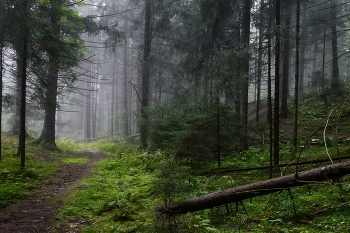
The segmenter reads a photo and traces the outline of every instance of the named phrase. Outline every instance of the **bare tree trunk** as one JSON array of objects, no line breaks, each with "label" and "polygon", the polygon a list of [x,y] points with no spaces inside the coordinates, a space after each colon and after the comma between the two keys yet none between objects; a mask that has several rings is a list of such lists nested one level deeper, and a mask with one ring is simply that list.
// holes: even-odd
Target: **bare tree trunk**
[{"label": "bare tree trunk", "polygon": [[114,127],[115,119],[114,121],[115,115],[115,89],[117,74],[117,62],[116,53],[114,53],[114,57],[113,70],[114,70],[112,78],[111,89],[111,104],[110,121],[110,130],[112,137],[114,133]]},{"label": "bare tree trunk", "polygon": [[246,0],[244,3],[242,30],[242,41],[244,53],[242,60],[241,67],[241,90],[242,112],[242,122],[244,130],[243,135],[242,141],[241,145],[243,150],[249,149],[248,148],[248,105],[249,83],[249,53],[250,27],[250,14],[252,2],[251,0]]},{"label": "bare tree trunk", "polygon": [[[129,128],[128,123],[129,125],[128,112],[128,90],[127,86],[128,78],[128,60],[127,62],[128,55],[127,57],[128,49],[128,42],[127,38],[125,38],[123,55],[124,59],[123,70],[123,96],[124,94],[123,103],[123,127],[123,134],[125,137],[129,135]],[[125,28],[126,30],[126,25]]]},{"label": "bare tree trunk", "polygon": [[[307,45],[306,44],[306,40],[304,37],[301,41],[300,57],[299,78],[299,93],[302,94],[304,93],[304,73],[306,65],[305,66],[306,60],[305,62],[306,49]],[[306,17],[306,10],[302,11],[302,15],[301,19],[303,23]],[[304,26],[302,29],[302,35],[306,34],[306,30],[307,30]]]},{"label": "bare tree trunk", "polygon": [[331,18],[332,24],[331,22],[332,40],[332,86],[330,87],[334,88],[338,86],[339,80],[339,75],[338,56],[337,36],[336,21],[336,2],[335,0],[331,0]]},{"label": "bare tree trunk", "polygon": [[280,0],[276,0],[276,35],[275,56],[275,86],[274,119],[274,170],[277,171],[279,170],[279,111],[280,81],[280,38],[281,40],[280,31]]},{"label": "bare tree trunk", "polygon": [[297,0],[296,19],[296,38],[295,65],[295,78],[294,99],[294,109],[295,107],[294,116],[294,129],[293,142],[294,150],[295,152],[297,148],[298,130],[298,108],[299,88],[299,67],[300,47],[300,37],[299,39],[300,33],[300,0]]},{"label": "bare tree trunk", "polygon": [[89,72],[87,73],[88,75],[86,83],[86,89],[85,106],[85,139],[88,141],[90,141],[91,137],[91,80],[92,82],[91,75],[91,65],[87,65],[88,68],[87,68]]},{"label": "bare tree trunk", "polygon": [[260,105],[261,93],[261,85],[262,67],[262,52],[263,54],[262,48],[263,36],[262,38],[263,28],[263,13],[262,15],[264,4],[264,0],[261,0],[260,3],[260,13],[259,32],[259,45],[258,64],[258,74],[257,87],[256,114],[256,122],[259,122]]},{"label": "bare tree trunk", "polygon": [[50,65],[48,77],[47,82],[46,92],[45,111],[44,124],[43,129],[41,135],[38,140],[43,143],[44,146],[52,147],[56,147],[55,139],[56,135],[55,125],[56,121],[56,114],[57,98],[58,76],[58,71],[59,73],[58,67],[59,59],[56,53],[49,55],[49,65]]},{"label": "bare tree trunk", "polygon": [[323,45],[322,60],[322,82],[321,80],[322,84],[321,83],[322,92],[323,92],[325,88],[325,66],[326,50],[326,25],[324,25],[323,41]]},{"label": "bare tree trunk", "polygon": [[94,96],[93,110],[92,125],[92,131],[93,139],[96,139],[97,129],[97,117],[98,99],[98,90],[99,82],[99,78],[97,75],[96,80],[94,83],[94,86],[93,91],[94,91],[92,95]]},{"label": "bare tree trunk", "polygon": [[[271,72],[272,68],[272,62],[271,39],[272,41],[271,35],[269,35],[268,42],[268,92],[268,111],[267,120],[269,124],[269,137],[270,141],[269,146],[269,155],[270,165],[269,174],[269,178],[272,178],[273,158],[273,127],[272,108],[272,76]],[[270,13],[269,20],[269,28],[271,28],[272,22],[272,17]],[[270,4],[272,0],[269,1]]]},{"label": "bare tree trunk", "polygon": [[243,200],[251,198],[281,191],[295,187],[312,184],[329,179],[337,179],[350,173],[350,162],[345,162],[341,163],[338,163],[289,175],[262,181],[256,183],[244,185],[221,191],[216,192],[209,194],[180,201],[167,203],[166,205],[160,205],[155,207],[156,211],[164,214],[171,215],[184,214],[228,204],[229,203],[237,203]]},{"label": "bare tree trunk", "polygon": [[21,77],[20,94],[21,92],[20,99],[20,110],[19,129],[19,133],[18,154],[20,157],[20,169],[24,169],[25,167],[25,162],[26,156],[25,152],[26,148],[25,144],[26,136],[26,93],[27,59],[27,52],[28,44],[27,31],[28,31],[26,22],[27,16],[27,1],[25,0],[23,3],[22,8],[23,12],[23,31],[22,46],[23,46],[20,54],[21,58]]},{"label": "bare tree trunk", "polygon": [[148,144],[147,145],[148,131],[148,115],[145,109],[149,106],[150,90],[150,65],[151,43],[151,8],[152,0],[145,0],[145,10],[144,33],[144,51],[143,55],[142,74],[142,94],[141,113],[141,117],[142,121],[140,127],[140,142],[142,148],[147,148]]},{"label": "bare tree trunk", "polygon": [[286,30],[285,37],[283,41],[284,48],[283,49],[283,68],[282,87],[281,110],[280,114],[281,118],[287,118],[289,113],[288,109],[288,105],[289,85],[289,70],[290,50],[290,42],[289,44],[290,38],[290,33],[291,15],[286,11],[290,9],[285,9],[284,12],[286,12],[285,20],[285,24]]},{"label": "bare tree trunk", "polygon": [[[2,144],[2,114],[3,98],[2,99],[3,93],[3,51],[4,47],[2,42],[0,42],[0,144],[1,146]],[[0,162],[2,159],[2,147],[0,146]]]},{"label": "bare tree trunk", "polygon": [[17,53],[16,63],[17,67],[16,76],[16,82],[15,97],[14,116],[13,122],[12,125],[12,134],[15,135],[19,135],[20,129],[20,115],[21,97],[21,87],[22,89],[21,82],[22,75],[21,73],[23,69],[22,68],[23,60],[22,62],[23,56],[20,54],[23,52],[18,50]]}]

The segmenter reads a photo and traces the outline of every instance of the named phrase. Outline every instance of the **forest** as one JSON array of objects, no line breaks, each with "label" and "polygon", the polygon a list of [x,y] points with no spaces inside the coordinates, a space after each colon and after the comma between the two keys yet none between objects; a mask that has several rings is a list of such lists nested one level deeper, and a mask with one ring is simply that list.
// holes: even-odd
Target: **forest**
[{"label": "forest", "polygon": [[350,200],[350,76],[350,1],[342,0],[45,0],[0,0],[0,143],[0,232],[104,232],[349,232]]}]

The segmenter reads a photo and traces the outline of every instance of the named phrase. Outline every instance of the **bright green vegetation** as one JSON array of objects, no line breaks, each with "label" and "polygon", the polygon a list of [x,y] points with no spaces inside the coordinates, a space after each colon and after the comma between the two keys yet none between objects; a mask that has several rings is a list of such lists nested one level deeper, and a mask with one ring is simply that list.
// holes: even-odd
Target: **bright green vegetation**
[{"label": "bright green vegetation", "polygon": [[83,163],[87,162],[87,158],[75,158],[71,157],[73,152],[81,151],[79,145],[66,141],[58,141],[58,144],[61,149],[60,151],[45,151],[38,147],[30,144],[27,145],[26,162],[26,169],[20,171],[20,158],[16,156],[17,150],[17,141],[15,137],[3,136],[2,147],[2,159],[0,163],[0,209],[5,207],[19,199],[25,198],[42,185],[48,184],[51,180],[50,176],[55,172],[62,163]]},{"label": "bright green vegetation", "polygon": [[[85,179],[80,185],[67,199],[59,215],[59,219],[68,219],[74,222],[83,219],[87,220],[90,224],[82,232],[252,232],[344,232],[348,230],[347,218],[350,214],[349,206],[340,188],[330,181],[315,184],[310,186],[310,194],[307,186],[292,189],[294,202],[287,191],[282,192],[243,201],[243,206],[239,204],[237,214],[235,204],[229,204],[229,214],[224,206],[176,217],[169,218],[165,216],[160,216],[153,211],[154,206],[169,200],[179,200],[258,181],[268,179],[268,171],[252,171],[220,176],[206,176],[194,175],[200,171],[192,167],[183,160],[178,160],[164,156],[161,152],[149,153],[140,152],[134,145],[123,142],[102,141],[88,145],[94,148],[103,149],[109,153],[109,158],[98,163],[91,177]],[[268,154],[265,149],[252,149],[246,152],[229,158],[225,158],[227,166],[232,165],[239,167],[259,166],[267,163]],[[306,160],[325,157],[324,148],[319,146],[306,148],[301,159]],[[284,145],[282,152],[283,162],[292,161],[295,156],[291,151],[289,145]],[[350,177],[346,176],[341,181],[343,189],[347,194],[350,189]],[[349,149],[348,145],[342,145],[339,149],[343,155]],[[303,170],[321,166],[322,164],[303,166]],[[202,170],[207,170],[216,165],[203,164]],[[285,170],[286,174],[293,173],[294,167]],[[330,153],[335,153],[335,147],[329,147]],[[297,219],[294,214],[293,201],[297,212]]]},{"label": "bright green vegetation", "polygon": [[88,232],[144,232],[144,229],[151,229],[149,226],[153,224],[152,211],[153,207],[159,201],[153,198],[154,194],[153,184],[155,176],[150,165],[157,163],[162,157],[158,157],[147,153],[139,154],[136,147],[124,143],[101,142],[90,145],[95,148],[102,148],[109,154],[109,158],[98,163],[94,171],[92,176],[83,180],[78,188],[69,197],[65,203],[59,215],[60,219],[68,219],[72,220],[85,219],[96,223],[94,227],[88,227],[83,231]]},{"label": "bright green vegetation", "polygon": [[[291,189],[292,199],[288,190],[243,201],[243,205],[239,203],[236,211],[236,203],[228,204],[228,213],[225,206],[174,217],[161,216],[153,211],[154,206],[170,201],[180,200],[259,181],[270,178],[268,170],[250,171],[219,175],[207,176],[201,173],[217,168],[216,157],[202,160],[179,155],[168,147],[161,151],[146,152],[138,150],[134,142],[103,140],[85,145],[90,149],[105,151],[110,157],[98,163],[92,176],[86,178],[66,200],[59,215],[59,219],[68,219],[73,222],[83,219],[89,222],[82,232],[194,232],[198,233],[213,232],[348,232],[349,226],[347,220],[350,215],[349,203],[346,198],[350,191],[350,177],[346,176],[340,179],[342,190],[337,182],[328,181]],[[322,141],[322,137],[325,120],[335,105],[325,106],[319,99],[312,97],[301,100],[300,115],[300,136],[298,144],[298,151],[294,153],[291,140],[293,121],[289,119],[284,120],[281,129],[281,149],[281,164],[295,162],[301,152],[299,161],[309,161],[328,157]],[[335,139],[348,135],[348,120],[344,117],[340,117],[338,132],[336,126],[340,114],[346,117],[350,107],[344,106],[334,110],[329,122],[326,133],[327,137],[328,153],[336,163],[336,157],[349,155],[350,144],[346,142],[336,145]],[[230,168],[241,168],[265,166],[269,164],[268,140],[262,147],[251,148],[247,151],[222,155],[220,166]],[[318,167],[331,162],[316,164],[301,165],[298,170],[306,170]],[[295,166],[280,169],[286,175],[295,173]],[[309,136],[320,139],[320,144],[309,145]],[[256,130],[264,130],[268,139],[266,128],[256,124]],[[274,173],[274,177],[279,177],[281,173]],[[172,145],[175,150],[178,146]]]},{"label": "bright green vegetation", "polygon": [[[28,146],[27,170],[19,171],[19,159],[12,156],[16,150],[10,138],[5,138],[6,147],[0,167],[1,184],[6,184],[1,189],[1,206],[7,205],[14,200],[25,197],[42,183],[63,163],[86,163],[88,158],[71,156],[75,153],[81,152],[82,148],[97,152],[104,151],[109,156],[97,163],[92,174],[85,178],[64,195],[64,203],[57,218],[74,223],[83,221],[85,225],[83,232],[97,232],[101,233],[116,232],[182,232],[187,233],[228,232],[348,232],[349,227],[350,205],[347,199],[350,193],[350,175],[340,178],[342,190],[336,180],[290,189],[293,199],[288,191],[258,197],[238,203],[237,212],[235,203],[228,204],[228,210],[223,206],[175,217],[162,216],[154,212],[154,207],[165,202],[185,199],[267,179],[269,175],[267,170],[250,171],[208,176],[202,174],[218,167],[215,159],[192,160],[169,151],[140,151],[134,137],[128,141],[118,141],[114,139],[106,139],[80,146],[69,141],[61,141],[57,143],[61,151],[43,152],[40,147]],[[290,163],[296,161],[301,150],[300,161],[309,161],[328,157],[323,144],[309,145],[307,141],[311,134],[327,117],[332,106],[327,110],[314,98],[301,100],[301,111],[300,126],[303,130],[299,142],[297,154],[293,149],[290,140],[290,118],[283,122],[282,129],[283,134],[280,154],[282,163]],[[221,166],[228,168],[241,168],[265,166],[269,164],[268,142],[262,147],[253,147],[246,151],[222,156]],[[327,137],[328,152],[335,162],[337,157],[349,155],[350,143],[346,142],[336,145],[337,134],[335,130],[339,113],[345,116],[350,112],[347,108],[336,109],[328,124]],[[347,135],[349,122],[346,117],[341,117],[338,138]],[[51,230],[59,232],[72,230],[64,223],[59,223]],[[312,163],[298,167],[300,171],[318,167],[331,162],[317,164]],[[280,169],[286,175],[296,172],[294,166]],[[323,126],[313,137],[322,139]],[[281,173],[274,173],[274,177],[278,177]]]}]

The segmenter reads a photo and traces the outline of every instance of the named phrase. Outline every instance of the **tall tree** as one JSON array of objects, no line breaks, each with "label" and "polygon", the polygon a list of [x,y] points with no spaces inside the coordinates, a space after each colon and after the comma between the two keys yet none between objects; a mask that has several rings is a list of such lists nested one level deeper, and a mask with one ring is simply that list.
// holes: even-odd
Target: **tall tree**
[{"label": "tall tree", "polygon": [[146,110],[149,105],[150,91],[150,67],[151,63],[150,59],[151,51],[151,41],[152,37],[151,32],[151,14],[152,0],[145,0],[144,33],[143,55],[142,64],[142,83],[141,110],[141,114],[140,135],[140,142],[142,148],[147,148],[148,144],[147,145],[148,131],[148,116]]},{"label": "tall tree", "polygon": [[281,109],[280,116],[283,118],[287,118],[289,113],[288,109],[288,105],[289,85],[289,75],[290,53],[290,34],[291,14],[288,13],[290,4],[286,3],[284,6],[285,18],[284,31],[285,31],[283,39],[283,64],[282,83],[282,87],[281,91],[282,96],[281,101]]},{"label": "tall tree", "polygon": [[259,28],[259,34],[258,60],[258,72],[257,77],[258,75],[257,86],[257,90],[256,109],[256,122],[259,122],[260,105],[261,95],[261,84],[262,72],[263,62],[262,58],[263,52],[263,23],[264,15],[263,17],[264,0],[261,0],[260,3],[260,9]]},{"label": "tall tree", "polygon": [[[128,112],[128,84],[127,86],[128,78],[128,39],[125,35],[124,41],[123,52],[123,82],[122,80],[123,86],[123,115],[122,119],[123,123],[123,134],[124,136],[128,136],[129,134],[129,128],[128,123],[129,125]],[[127,26],[126,20],[124,23],[124,30],[126,30]]]},{"label": "tall tree", "polygon": [[278,171],[279,169],[279,130],[280,124],[279,120],[280,116],[279,114],[280,106],[279,108],[280,88],[280,39],[281,41],[280,28],[281,21],[280,12],[280,0],[276,0],[275,4],[276,16],[276,35],[275,56],[275,85],[274,106],[274,170]]},{"label": "tall tree", "polygon": [[297,0],[296,13],[296,33],[295,38],[296,42],[295,59],[295,77],[294,98],[294,109],[295,107],[294,116],[294,125],[293,142],[294,150],[295,152],[297,147],[298,131],[298,108],[299,102],[298,104],[299,96],[299,75],[300,55],[300,5],[300,0]]},{"label": "tall tree", "polygon": [[242,21],[242,41],[241,41],[243,49],[243,56],[241,62],[241,90],[242,112],[242,122],[244,130],[242,141],[242,149],[246,150],[248,147],[248,101],[249,85],[250,81],[249,76],[250,75],[249,70],[249,61],[250,55],[249,51],[250,33],[251,12],[252,2],[251,0],[245,0],[244,3]]},{"label": "tall tree", "polygon": [[18,154],[20,155],[20,168],[23,169],[25,168],[25,158],[26,158],[25,154],[26,146],[25,148],[26,131],[25,126],[26,128],[26,89],[27,67],[27,58],[28,38],[27,17],[28,9],[27,0],[24,0],[23,4],[21,8],[23,16],[23,31],[22,44],[21,59],[22,63],[21,66],[22,70],[21,75],[21,96],[20,101],[21,99],[20,110],[20,125]]},{"label": "tall tree", "polygon": [[[90,25],[90,31],[91,29],[92,21],[88,18],[84,19],[77,15],[75,11],[70,8],[65,9],[65,5],[69,2],[65,0],[54,0],[49,2],[44,2],[42,5],[43,12],[48,12],[48,14],[42,14],[43,20],[47,21],[46,27],[40,42],[41,43],[41,47],[48,56],[48,67],[46,78],[47,79],[43,80],[45,93],[44,98],[44,109],[45,113],[44,118],[44,124],[41,135],[37,140],[36,143],[42,143],[42,146],[56,148],[55,138],[56,140],[56,114],[59,78],[59,73],[64,73],[62,82],[66,85],[75,81],[76,75],[72,69],[76,67],[83,58],[83,44],[80,38],[80,34],[83,28],[89,28],[84,25]],[[63,23],[61,19],[65,19]],[[65,39],[70,37],[70,40]],[[46,44],[48,40],[50,43]]]},{"label": "tall tree", "polygon": [[336,0],[331,0],[330,3],[331,17],[330,21],[331,20],[332,46],[332,88],[337,88],[339,84],[339,76],[338,47],[337,25],[337,19]]}]

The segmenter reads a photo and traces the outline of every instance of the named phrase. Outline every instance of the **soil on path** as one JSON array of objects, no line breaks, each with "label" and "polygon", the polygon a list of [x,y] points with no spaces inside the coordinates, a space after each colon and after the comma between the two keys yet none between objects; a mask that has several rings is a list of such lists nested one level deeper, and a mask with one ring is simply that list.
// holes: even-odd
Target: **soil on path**
[{"label": "soil on path", "polygon": [[[65,164],[60,167],[58,171],[51,176],[49,184],[41,188],[28,198],[20,201],[0,211],[0,233],[24,233],[69,232],[79,232],[79,228],[83,226],[86,222],[82,220],[78,222],[61,221],[55,218],[61,205],[63,204],[63,199],[67,194],[72,189],[79,183],[81,179],[89,175],[97,161],[98,161],[106,156],[105,154],[97,152],[85,152],[87,151],[73,155],[76,157],[84,157],[89,159],[89,162],[84,164]],[[61,229],[57,229],[57,225],[61,225]]]}]

